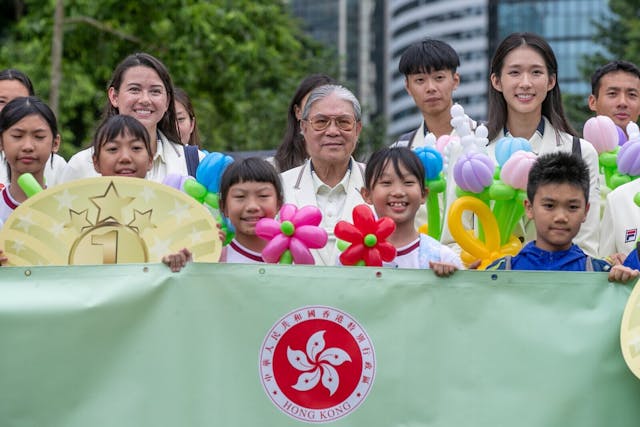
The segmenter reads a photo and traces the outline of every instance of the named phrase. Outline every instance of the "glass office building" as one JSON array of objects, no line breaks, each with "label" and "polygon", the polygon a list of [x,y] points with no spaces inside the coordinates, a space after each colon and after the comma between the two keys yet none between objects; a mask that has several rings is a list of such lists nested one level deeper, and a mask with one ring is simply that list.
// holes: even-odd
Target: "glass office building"
[{"label": "glass office building", "polygon": [[466,113],[475,118],[486,118],[487,66],[488,41],[487,37],[488,15],[488,0],[393,0],[388,2],[388,32],[389,47],[387,53],[387,78],[389,82],[387,97],[388,137],[392,139],[400,134],[416,128],[422,122],[422,116],[404,87],[404,76],[398,72],[398,63],[401,55],[408,46],[426,37],[440,39],[449,43],[459,53],[461,65],[458,71],[461,77],[461,84],[454,93],[454,101],[464,106]]},{"label": "glass office building", "polygon": [[293,0],[289,2],[293,15],[301,19],[306,32],[314,38],[335,50],[340,62],[339,76],[333,76],[346,83],[353,90],[363,106],[363,120],[365,124],[374,117],[383,113],[383,108],[384,66],[383,60],[384,44],[383,18],[384,2],[380,0]]}]

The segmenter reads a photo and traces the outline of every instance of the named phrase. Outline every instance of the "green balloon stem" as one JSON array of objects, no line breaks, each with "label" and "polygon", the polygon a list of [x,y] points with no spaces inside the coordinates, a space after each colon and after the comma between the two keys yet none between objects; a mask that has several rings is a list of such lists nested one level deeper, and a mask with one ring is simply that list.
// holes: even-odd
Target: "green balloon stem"
[{"label": "green balloon stem", "polygon": [[281,230],[283,234],[289,237],[293,235],[295,231],[295,227],[292,222],[288,221],[283,221],[281,225]]},{"label": "green balloon stem", "polygon": [[17,183],[24,192],[27,197],[31,197],[36,194],[43,190],[43,189],[31,173],[25,173],[18,177]]},{"label": "green balloon stem", "polygon": [[374,247],[377,243],[377,236],[376,238],[375,234],[369,234],[364,237],[364,242],[365,246],[370,247]]},{"label": "green balloon stem", "polygon": [[288,249],[284,251],[280,258],[279,263],[282,264],[292,264],[293,262],[292,254],[291,253]]}]

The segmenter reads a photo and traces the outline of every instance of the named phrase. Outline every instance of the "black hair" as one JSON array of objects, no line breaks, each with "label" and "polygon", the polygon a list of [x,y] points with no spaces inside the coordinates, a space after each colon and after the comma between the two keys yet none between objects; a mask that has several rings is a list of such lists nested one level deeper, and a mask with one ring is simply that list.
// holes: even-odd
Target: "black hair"
[{"label": "black hair", "polygon": [[640,69],[634,64],[628,61],[620,60],[612,61],[596,69],[591,77],[591,92],[597,99],[602,77],[610,73],[620,71],[628,73],[633,75],[640,79]]},{"label": "black hair", "polygon": [[106,142],[111,141],[128,133],[131,136],[143,142],[150,158],[154,157],[151,148],[150,138],[147,129],[138,120],[133,117],[125,115],[115,115],[105,119],[98,127],[95,133],[92,144],[93,148],[93,157],[97,162],[99,159],[101,148]]},{"label": "black hair", "polygon": [[434,71],[449,70],[454,74],[460,65],[459,57],[455,50],[448,44],[440,40],[428,38],[426,38],[421,41],[413,44],[406,49],[401,56],[398,68],[400,73],[406,76],[413,74],[426,73],[430,73]]},{"label": "black hair", "polygon": [[302,165],[308,156],[306,150],[304,138],[301,134],[300,123],[296,116],[295,111],[296,106],[302,108],[301,102],[313,89],[328,84],[335,84],[336,82],[333,78],[325,74],[312,74],[303,79],[300,83],[289,104],[287,115],[287,126],[281,143],[278,147],[274,158],[277,169],[282,172],[293,168]]},{"label": "black hair", "polygon": [[365,188],[370,191],[374,188],[378,180],[382,175],[387,165],[391,162],[397,175],[403,180],[404,177],[400,170],[400,165],[403,165],[410,175],[414,175],[417,178],[422,190],[422,194],[426,195],[425,182],[425,170],[423,164],[415,153],[411,150],[405,147],[385,147],[373,153],[367,163],[365,171]]},{"label": "black hair", "polygon": [[244,182],[263,182],[272,184],[275,189],[279,207],[284,203],[284,198],[282,186],[279,175],[274,167],[269,163],[263,159],[258,157],[251,157],[244,159],[235,161],[226,168],[222,176],[220,184],[220,195],[219,200],[220,210],[223,211],[229,191],[233,185]]},{"label": "black hair", "polygon": [[57,121],[55,115],[48,105],[38,98],[33,95],[28,97],[18,97],[9,102],[0,113],[0,135],[16,123],[26,117],[32,115],[38,115],[42,117],[48,125],[54,138],[58,135]]},{"label": "black hair", "polygon": [[553,184],[567,184],[579,188],[583,191],[585,199],[585,204],[589,202],[590,179],[589,168],[582,158],[571,153],[567,152],[556,152],[539,156],[528,174],[527,197],[532,204],[536,193],[540,185]]},{"label": "black hair", "polygon": [[178,87],[174,87],[175,101],[183,105],[188,114],[190,119],[194,124],[193,130],[188,141],[188,145],[194,145],[199,147],[201,142],[195,112],[190,98],[186,92],[182,89]]},{"label": "black hair", "polygon": [[18,70],[14,69],[5,69],[0,71],[0,80],[14,80],[18,81],[24,85],[28,92],[29,96],[35,96],[34,88],[32,83],[28,76],[24,73]]},{"label": "black hair", "polygon": [[[25,117],[33,115],[38,115],[46,122],[50,129],[52,134],[52,143],[58,135],[58,130],[56,116],[47,104],[35,96],[19,97],[12,100],[0,111],[0,140],[3,133]],[[11,177],[11,169],[7,162],[7,169],[9,180]]]},{"label": "black hair", "polygon": [[[168,99],[168,106],[167,110],[157,125],[157,129],[161,131],[169,140],[176,143],[180,142],[175,110],[175,101],[174,90],[172,80],[168,70],[163,63],[153,56],[147,53],[135,53],[125,58],[116,68],[108,85],[108,89],[113,87],[116,92],[120,90],[125,72],[132,67],[141,66],[150,68],[156,72],[163,83]],[[103,119],[119,113],[118,109],[112,105],[108,98],[103,113]]]},{"label": "black hair", "polygon": [[[554,52],[545,39],[535,33],[522,32],[511,34],[504,39],[497,48],[491,61],[490,76],[494,75],[500,79],[506,56],[512,51],[520,47],[528,47],[539,53],[544,60],[549,76],[555,78],[555,85],[547,94],[542,104],[542,115],[546,117],[555,129],[569,134],[573,136],[577,135],[565,115],[563,107],[559,82],[557,77],[558,71],[558,65]],[[490,141],[494,139],[504,127],[508,118],[507,105],[503,94],[494,88],[490,81],[489,86],[488,115],[488,137]]]}]

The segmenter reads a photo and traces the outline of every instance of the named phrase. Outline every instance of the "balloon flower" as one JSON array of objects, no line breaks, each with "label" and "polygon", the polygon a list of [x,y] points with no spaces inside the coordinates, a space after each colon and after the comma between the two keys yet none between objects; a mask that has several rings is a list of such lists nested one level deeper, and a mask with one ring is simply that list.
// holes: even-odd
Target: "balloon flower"
[{"label": "balloon flower", "polygon": [[467,192],[479,194],[482,193],[492,184],[495,165],[494,161],[484,153],[471,151],[462,155],[455,164],[454,169],[454,180],[463,192]]},{"label": "balloon flower", "polygon": [[196,199],[201,200],[197,197],[201,197],[202,202],[216,209],[219,209],[218,198],[218,194],[220,190],[220,182],[226,167],[234,161],[232,157],[218,152],[213,152],[207,154],[200,162],[196,171],[196,180],[199,186],[189,184],[185,189],[186,192]]},{"label": "balloon flower", "polygon": [[[506,255],[516,255],[522,246],[516,236],[511,236],[506,244],[500,245],[500,231],[495,217],[488,206],[476,197],[464,196],[456,200],[450,207],[448,221],[449,228],[453,238],[463,249],[461,257],[467,265],[476,260],[482,260],[478,269],[484,269],[495,260]],[[462,213],[467,210],[471,211],[478,217],[485,234],[484,241],[476,237],[473,230],[466,230],[462,223]]]},{"label": "balloon flower", "polygon": [[344,265],[382,266],[383,261],[390,262],[396,257],[396,248],[385,240],[395,231],[395,224],[392,218],[386,217],[376,220],[372,211],[368,205],[363,204],[356,206],[353,210],[353,224],[343,221],[337,223],[334,230],[336,237],[350,244],[340,255],[340,262]]},{"label": "balloon flower", "polygon": [[219,204],[218,195],[221,178],[227,166],[233,162],[233,157],[217,152],[213,152],[207,154],[200,162],[196,171],[196,178],[174,174],[169,174],[163,181],[163,183],[186,193],[212,210],[215,217],[226,237],[224,244],[226,245],[233,239],[234,233],[233,227],[227,219],[223,217],[219,210]]},{"label": "balloon flower", "polygon": [[628,140],[627,136],[622,128],[616,125],[616,129],[618,133],[618,144],[619,146],[623,146]]},{"label": "balloon flower", "polygon": [[495,151],[495,156],[498,163],[499,167],[502,167],[506,162],[515,152],[520,151],[524,151],[531,152],[531,146],[528,140],[518,137],[504,137],[496,142]]},{"label": "balloon flower", "polygon": [[584,138],[592,144],[598,153],[599,157],[599,165],[604,174],[606,185],[610,188],[614,188],[611,180],[613,175],[618,172],[616,161],[619,147],[619,138],[618,131],[615,124],[612,119],[607,116],[600,115],[591,118],[585,122],[583,130]]},{"label": "balloon flower", "polygon": [[494,183],[489,191],[491,199],[495,200],[493,212],[497,221],[500,233],[500,244],[503,245],[507,244],[519,220],[524,214],[524,201],[527,197],[526,192],[529,172],[537,159],[537,157],[534,153],[525,151],[516,151],[504,164],[500,171],[500,181]]},{"label": "balloon flower", "polygon": [[426,205],[427,213],[428,235],[439,241],[442,231],[442,225],[439,196],[446,189],[445,180],[442,173],[443,165],[443,158],[440,152],[436,148],[430,147],[419,147],[414,150],[416,154],[423,164],[425,171],[425,186],[428,190]]},{"label": "balloon flower", "polygon": [[268,218],[261,218],[256,225],[256,234],[261,238],[269,241],[261,253],[263,258],[267,263],[296,264],[315,264],[314,259],[309,249],[324,248],[328,239],[327,233],[320,225],[323,216],[316,206],[306,206],[300,209],[292,204],[284,204],[279,213],[279,220]]}]

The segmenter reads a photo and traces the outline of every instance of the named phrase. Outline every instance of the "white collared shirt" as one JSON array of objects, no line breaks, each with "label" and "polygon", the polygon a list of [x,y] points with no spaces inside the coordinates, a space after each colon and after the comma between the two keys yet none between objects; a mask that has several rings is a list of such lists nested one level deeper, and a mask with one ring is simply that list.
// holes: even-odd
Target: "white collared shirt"
[{"label": "white collared shirt", "polygon": [[327,225],[333,228],[341,217],[345,205],[347,194],[347,187],[351,173],[350,166],[341,181],[333,187],[329,186],[322,181],[312,169],[311,174],[314,187],[314,191],[319,208],[323,214]]}]

